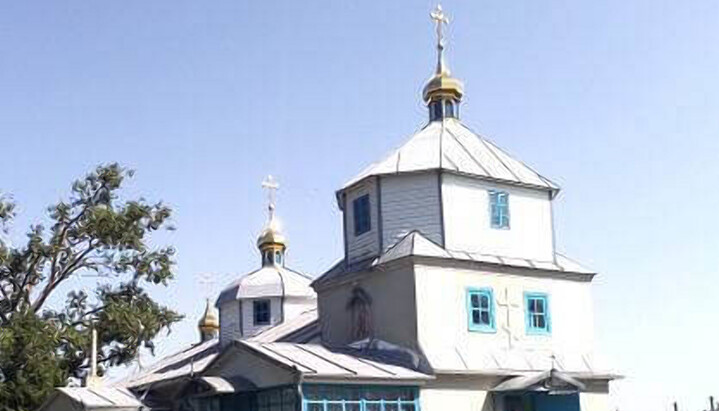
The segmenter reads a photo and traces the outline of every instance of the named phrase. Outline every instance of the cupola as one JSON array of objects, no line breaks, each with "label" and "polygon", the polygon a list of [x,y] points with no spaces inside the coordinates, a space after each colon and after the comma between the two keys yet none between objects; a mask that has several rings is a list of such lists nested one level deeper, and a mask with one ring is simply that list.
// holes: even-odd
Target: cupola
[{"label": "cupola", "polygon": [[437,43],[437,63],[435,73],[428,81],[423,90],[423,98],[429,109],[429,117],[430,121],[435,121],[442,120],[446,118],[459,118],[459,105],[464,94],[463,85],[461,81],[451,76],[449,69],[444,58],[444,51],[445,47],[443,31],[443,26],[449,22],[440,5],[429,15],[436,22]]},{"label": "cupola", "polygon": [[218,337],[220,328],[219,319],[219,315],[216,308],[211,304],[209,298],[206,301],[206,305],[204,313],[198,322],[198,328],[200,333],[201,343]]},{"label": "cupola", "polygon": [[258,237],[257,241],[257,245],[260,251],[263,266],[272,265],[284,266],[285,252],[287,244],[287,240],[282,231],[281,223],[275,214],[275,192],[280,186],[272,176],[268,176],[266,180],[262,184],[264,188],[268,190],[268,219]]}]

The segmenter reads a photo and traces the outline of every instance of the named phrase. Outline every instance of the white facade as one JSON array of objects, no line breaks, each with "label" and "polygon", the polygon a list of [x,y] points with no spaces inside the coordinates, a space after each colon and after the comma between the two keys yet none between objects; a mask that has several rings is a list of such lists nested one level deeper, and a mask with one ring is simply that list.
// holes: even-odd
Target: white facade
[{"label": "white facade", "polygon": [[[442,177],[442,207],[444,219],[445,249],[545,261],[552,261],[554,257],[554,248],[551,200],[547,191],[514,186],[445,173]],[[499,190],[509,193],[509,205],[510,227],[506,229],[492,228],[490,221],[490,207],[489,194],[490,190]]]}]

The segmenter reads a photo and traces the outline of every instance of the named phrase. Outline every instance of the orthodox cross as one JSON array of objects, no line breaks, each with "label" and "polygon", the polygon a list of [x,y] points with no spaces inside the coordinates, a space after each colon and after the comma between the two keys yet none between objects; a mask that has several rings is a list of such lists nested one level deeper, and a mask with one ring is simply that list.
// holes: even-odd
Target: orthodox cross
[{"label": "orthodox cross", "polygon": [[507,335],[509,348],[514,348],[514,343],[519,341],[519,337],[515,335],[511,320],[512,318],[512,313],[513,309],[520,309],[521,305],[510,297],[509,288],[505,288],[502,296],[497,301],[497,306],[505,310],[506,317],[504,323],[501,328]]},{"label": "orthodox cross", "polygon": [[436,23],[437,43],[438,55],[437,74],[441,74],[445,71],[443,55],[444,45],[443,25],[449,24],[449,19],[444,13],[442,9],[441,5],[438,4],[435,10],[430,13],[430,17]]},{"label": "orthodox cross", "polygon": [[274,215],[275,204],[276,198],[276,192],[279,188],[279,183],[275,180],[273,176],[268,175],[262,183],[262,187],[267,190],[268,196],[268,208],[270,221]]}]

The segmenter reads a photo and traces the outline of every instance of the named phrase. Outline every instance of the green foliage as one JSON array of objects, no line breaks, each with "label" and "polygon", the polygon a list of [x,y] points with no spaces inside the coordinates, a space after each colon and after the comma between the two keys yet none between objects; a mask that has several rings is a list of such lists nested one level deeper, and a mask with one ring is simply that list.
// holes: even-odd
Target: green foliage
[{"label": "green foliage", "polygon": [[[154,249],[148,246],[149,236],[156,231],[167,228],[171,210],[161,203],[149,204],[144,199],[120,201],[119,195],[123,182],[133,173],[115,164],[102,166],[73,184],[69,200],[50,207],[48,211],[53,224],[48,231],[41,225],[30,227],[25,245],[14,247],[0,240],[0,410],[31,410],[38,407],[54,386],[65,385],[70,378],[83,379],[88,372],[92,323],[98,331],[98,363],[104,368],[128,363],[137,357],[140,348],[145,347],[153,350],[152,340],[162,331],[169,331],[171,325],[181,319],[180,315],[154,301],[143,287],[156,284],[167,285],[173,277],[174,251],[171,247]],[[52,309],[45,307],[46,302],[61,284],[69,284],[67,280],[88,275],[112,277],[112,285],[98,286],[93,290],[71,289],[63,307]],[[7,230],[15,215],[15,205],[8,197],[0,197],[0,229]]]}]

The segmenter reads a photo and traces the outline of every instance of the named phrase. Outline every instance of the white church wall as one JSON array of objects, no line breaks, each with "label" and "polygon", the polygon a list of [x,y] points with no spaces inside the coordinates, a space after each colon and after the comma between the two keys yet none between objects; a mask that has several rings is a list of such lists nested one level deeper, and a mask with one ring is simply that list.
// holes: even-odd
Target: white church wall
[{"label": "white church wall", "polygon": [[609,397],[608,393],[596,393],[591,392],[587,393],[580,393],[580,407],[582,411],[610,411],[609,401]]},{"label": "white church wall", "polygon": [[393,176],[384,176],[380,178],[380,195],[382,226],[382,245],[383,249],[389,248],[413,230],[419,231],[426,237],[439,244],[443,243],[442,234],[439,189],[439,175],[434,172]]},{"label": "white church wall", "polygon": [[347,282],[324,289],[318,290],[318,304],[322,336],[322,340],[334,344],[346,344],[354,341],[352,326],[352,313],[348,306],[355,287],[360,287],[371,297],[371,327],[373,331],[374,337],[397,344],[412,348],[416,347],[417,328],[414,319],[416,315],[416,308],[414,294],[414,283],[411,266],[407,263],[394,270],[360,274],[355,281]]},{"label": "white church wall", "polygon": [[228,301],[221,305],[219,311],[220,319],[220,341],[223,345],[228,342],[241,337],[242,335],[240,328],[240,305],[239,301]]},{"label": "white church wall", "polygon": [[[551,204],[546,191],[537,190],[503,185],[451,174],[442,174],[442,194],[445,236],[445,249],[549,261],[553,259],[553,236]],[[489,190],[504,190],[509,193],[510,229],[491,228],[490,217]]]},{"label": "white church wall", "polygon": [[[415,269],[417,300],[418,341],[430,358],[450,358],[443,354],[460,352],[469,365],[482,363],[477,356],[492,350],[504,350],[511,348],[529,351],[548,357],[553,354],[573,356],[591,352],[593,343],[593,316],[590,283],[562,279],[542,278],[470,269],[417,265]],[[494,303],[496,331],[487,333],[469,330],[469,319],[467,309],[467,290],[469,288],[491,288],[494,295]],[[548,294],[551,323],[551,335],[527,335],[525,325],[524,292],[543,292]]]},{"label": "white church wall", "polygon": [[487,391],[479,390],[456,389],[444,387],[442,388],[422,388],[420,392],[420,399],[421,409],[427,411],[441,410],[464,411],[493,411],[494,409],[491,399],[491,397]]},{"label": "white church wall", "polygon": [[[379,250],[378,224],[377,189],[375,179],[370,179],[359,184],[346,192],[346,202],[344,212],[344,226],[345,230],[344,234],[347,245],[347,258],[349,262],[360,261],[378,254]],[[369,195],[371,229],[367,232],[356,236],[354,232],[354,218],[353,201],[358,198],[367,194]]]},{"label": "white church wall", "polygon": [[250,337],[281,322],[281,301],[280,297],[269,297],[257,300],[270,299],[270,307],[271,313],[270,324],[266,325],[255,325],[254,322],[253,299],[246,299],[242,300],[242,321],[243,331],[242,336],[245,338]]}]

